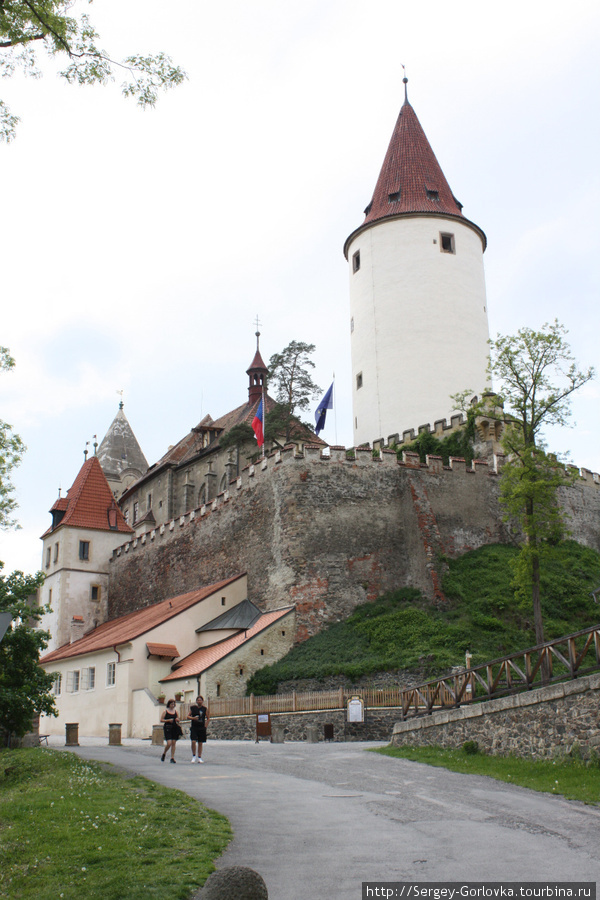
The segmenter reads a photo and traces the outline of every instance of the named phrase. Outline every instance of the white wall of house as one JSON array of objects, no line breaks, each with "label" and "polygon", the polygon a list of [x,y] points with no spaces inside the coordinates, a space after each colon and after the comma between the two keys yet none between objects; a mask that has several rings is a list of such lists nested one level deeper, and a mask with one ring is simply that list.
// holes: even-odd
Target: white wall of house
[{"label": "white wall of house", "polygon": [[[123,737],[151,737],[153,725],[158,723],[163,707],[158,704],[158,695],[164,691],[159,681],[171,673],[172,660],[148,657],[147,642],[175,644],[181,658],[187,656],[199,647],[197,629],[247,597],[247,578],[241,577],[221,590],[129,642],[114,648],[100,650],[44,664],[45,671],[61,674],[61,691],[55,698],[59,718],[43,716],[40,725],[40,733],[64,735],[66,723],[78,723],[80,736],[108,736],[108,726],[112,723],[121,723]],[[197,683],[195,679],[189,679],[176,689],[185,691],[185,698],[189,703],[197,694]],[[110,685],[109,666],[114,666],[115,683]],[[90,687],[89,672],[94,669],[94,685]],[[174,692],[177,686],[173,685],[169,689]]]}]

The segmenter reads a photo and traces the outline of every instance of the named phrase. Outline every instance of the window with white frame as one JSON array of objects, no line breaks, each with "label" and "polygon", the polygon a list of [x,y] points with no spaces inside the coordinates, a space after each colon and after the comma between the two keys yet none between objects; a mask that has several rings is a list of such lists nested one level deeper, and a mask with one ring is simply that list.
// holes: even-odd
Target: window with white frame
[{"label": "window with white frame", "polygon": [[55,696],[60,696],[62,693],[62,674],[57,672],[53,686],[53,692]]},{"label": "window with white frame", "polygon": [[106,670],[106,687],[114,686],[116,682],[116,662],[108,662]]},{"label": "window with white frame", "polygon": [[81,669],[81,690],[94,690],[95,686],[95,667],[90,667]]},{"label": "window with white frame", "polygon": [[67,684],[66,689],[68,693],[74,693],[79,691],[80,685],[80,670],[75,670],[67,672]]}]

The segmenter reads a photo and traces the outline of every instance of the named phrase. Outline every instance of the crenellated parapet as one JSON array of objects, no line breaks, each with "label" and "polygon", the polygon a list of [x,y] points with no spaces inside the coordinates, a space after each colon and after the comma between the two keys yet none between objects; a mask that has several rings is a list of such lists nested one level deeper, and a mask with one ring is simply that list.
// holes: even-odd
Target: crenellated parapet
[{"label": "crenellated parapet", "polygon": [[[399,460],[396,450],[385,447],[378,449],[365,446],[354,448],[332,446],[325,449],[320,445],[305,444],[301,451],[293,444],[269,454],[243,469],[239,476],[230,481],[227,489],[216,495],[213,500],[172,519],[168,522],[141,532],[114,550],[113,559],[149,544],[160,543],[162,539],[191,526],[196,526],[227,507],[235,506],[237,497],[256,486],[261,480],[272,478],[279,469],[297,469],[299,479],[304,480],[308,473],[307,467],[323,466],[323,473],[341,466],[349,470],[357,468],[363,470],[397,469],[401,472],[409,473],[413,471],[426,475],[454,478],[458,477],[497,478],[505,459],[501,454],[495,454],[489,459],[475,459],[469,467],[464,458],[450,456],[449,465],[444,465],[441,455],[427,455],[425,463],[421,463],[417,453],[404,451]],[[575,485],[598,490],[600,486],[600,475],[589,470],[570,466],[567,470]],[[442,429],[446,427],[444,419],[435,425]]]}]

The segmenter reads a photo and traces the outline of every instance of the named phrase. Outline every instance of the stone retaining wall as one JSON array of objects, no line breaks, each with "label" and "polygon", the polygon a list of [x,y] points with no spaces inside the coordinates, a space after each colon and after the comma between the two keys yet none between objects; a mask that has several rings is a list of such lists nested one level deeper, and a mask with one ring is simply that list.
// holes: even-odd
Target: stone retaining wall
[{"label": "stone retaining wall", "polygon": [[[399,717],[399,712],[397,708],[366,709],[364,723],[347,723],[345,710],[336,710],[271,714],[271,724],[283,726],[284,732],[284,740],[297,741],[307,741],[307,726],[316,726],[319,741],[324,741],[324,726],[327,722],[333,725],[335,742],[353,741],[390,740],[393,728]],[[256,740],[256,715],[210,718],[208,738],[221,740]]]},{"label": "stone retaining wall", "polygon": [[600,673],[561,684],[552,685],[527,692],[459,708],[436,712],[431,715],[395,723],[391,743],[396,747],[432,745],[458,749],[466,740],[474,740],[488,753],[505,755],[510,754],[537,759],[554,757],[569,753],[577,743],[586,757],[593,751],[600,754]]}]

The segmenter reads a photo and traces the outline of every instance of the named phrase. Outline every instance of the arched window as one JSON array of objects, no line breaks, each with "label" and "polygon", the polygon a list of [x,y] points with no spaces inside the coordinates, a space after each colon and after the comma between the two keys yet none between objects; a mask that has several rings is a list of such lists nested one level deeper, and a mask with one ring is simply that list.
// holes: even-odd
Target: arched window
[{"label": "arched window", "polygon": [[206,482],[201,485],[198,497],[198,505],[199,507],[203,506],[206,502]]},{"label": "arched window", "polygon": [[227,489],[228,483],[228,475],[224,474],[221,479],[219,492],[223,492]]}]

